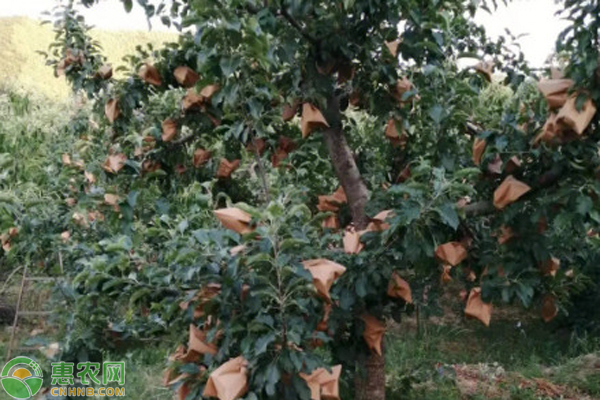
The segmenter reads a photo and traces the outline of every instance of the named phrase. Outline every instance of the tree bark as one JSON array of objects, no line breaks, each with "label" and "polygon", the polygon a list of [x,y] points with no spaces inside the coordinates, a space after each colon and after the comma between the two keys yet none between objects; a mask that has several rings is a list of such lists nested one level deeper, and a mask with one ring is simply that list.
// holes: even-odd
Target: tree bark
[{"label": "tree bark", "polygon": [[339,99],[332,96],[329,101],[326,115],[330,128],[323,132],[324,140],[326,145],[336,174],[346,194],[354,225],[359,230],[366,228],[369,222],[369,219],[364,209],[368,199],[368,192],[357,166],[352,152],[348,145],[342,128],[341,119],[341,114],[339,106]]},{"label": "tree bark", "polygon": [[355,400],[385,400],[385,358],[373,352],[371,352],[364,366],[365,374],[361,375],[358,371],[354,379],[355,387]]},{"label": "tree bark", "polygon": [[[330,128],[323,132],[324,141],[327,147],[336,175],[345,191],[352,216],[352,220],[357,230],[362,230],[369,224],[369,218],[364,210],[368,199],[368,191],[357,166],[352,152],[348,144],[342,128],[340,107],[338,98],[333,96],[329,99],[327,109],[325,113]],[[385,358],[372,352],[364,365],[364,371],[357,371],[355,377],[355,400],[385,400]]]}]

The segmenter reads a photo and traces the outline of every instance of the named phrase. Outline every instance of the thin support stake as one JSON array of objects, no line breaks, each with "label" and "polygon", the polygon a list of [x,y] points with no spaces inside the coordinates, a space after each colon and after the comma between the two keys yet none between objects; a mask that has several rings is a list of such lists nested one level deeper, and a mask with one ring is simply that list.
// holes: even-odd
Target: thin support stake
[{"label": "thin support stake", "polygon": [[27,265],[24,267],[22,283],[20,289],[17,302],[15,315],[13,323],[12,328],[9,344],[7,352],[7,361],[11,359],[12,351],[16,334],[16,329],[19,317],[19,312],[23,296],[24,289],[26,281],[27,271]]}]

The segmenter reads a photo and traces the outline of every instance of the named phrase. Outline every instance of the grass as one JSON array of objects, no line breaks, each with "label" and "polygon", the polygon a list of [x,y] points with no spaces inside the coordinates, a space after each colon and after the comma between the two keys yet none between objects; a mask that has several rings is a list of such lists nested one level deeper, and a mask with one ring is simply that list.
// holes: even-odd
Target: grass
[{"label": "grass", "polygon": [[[597,337],[572,335],[559,329],[549,329],[547,325],[533,321],[517,329],[515,321],[496,321],[489,329],[470,322],[465,322],[449,326],[425,324],[420,333],[402,326],[391,331],[387,339],[387,376],[388,400],[408,400],[498,399],[589,399],[600,398],[600,341]],[[542,395],[555,386],[564,397]],[[468,384],[476,384],[475,393],[468,396]],[[455,365],[466,373],[460,375]]]},{"label": "grass", "polygon": [[[480,400],[489,399],[550,400],[568,399],[587,400],[600,399],[600,342],[597,338],[584,336],[580,337],[565,335],[561,332],[544,329],[544,325],[533,323],[523,330],[515,329],[512,321],[501,321],[490,329],[482,328],[471,322],[457,326],[441,326],[428,323],[423,325],[420,334],[410,327],[396,326],[391,328],[386,340],[388,400]],[[126,398],[133,400],[168,400],[173,398],[172,392],[162,386],[162,375],[170,349],[160,344],[131,351],[125,355],[105,355],[104,359],[123,360],[127,362]],[[465,383],[454,368],[462,368],[470,374],[477,374],[475,393],[465,393]],[[544,395],[548,390],[561,390],[561,396]],[[49,375],[49,364],[45,362],[45,371]],[[1,394],[0,400],[10,400]],[[0,334],[0,343],[5,339]]]},{"label": "grass", "polygon": [[[30,93],[38,93],[53,100],[65,100],[69,95],[69,89],[64,77],[56,78],[51,68],[45,65],[44,58],[36,51],[46,51],[54,36],[50,25],[42,25],[38,21],[23,17],[13,17],[9,18],[0,18],[0,84],[8,84],[14,88],[22,89]],[[136,46],[148,43],[158,46],[165,42],[174,40],[176,35],[164,32],[103,31],[99,30],[92,30],[92,37],[100,42],[110,63],[112,63],[115,70],[120,65],[124,65],[121,61],[125,55],[133,53]]]}]

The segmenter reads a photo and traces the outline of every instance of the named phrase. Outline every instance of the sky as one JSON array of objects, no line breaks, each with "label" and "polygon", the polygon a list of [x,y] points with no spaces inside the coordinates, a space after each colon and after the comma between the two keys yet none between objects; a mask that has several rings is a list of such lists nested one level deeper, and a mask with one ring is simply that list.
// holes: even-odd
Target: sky
[{"label": "sky", "polygon": [[[494,38],[504,33],[505,29],[509,29],[514,35],[525,35],[518,40],[527,59],[533,66],[541,67],[554,48],[555,41],[558,35],[566,26],[565,22],[555,15],[558,8],[554,0],[514,0],[507,6],[502,5],[491,15],[482,10],[478,15],[476,20],[484,25],[490,36]],[[89,24],[105,30],[148,30],[148,25],[142,9],[137,5],[130,14],[124,12],[122,4],[119,0],[101,0],[99,4],[90,9],[83,9],[82,13]],[[56,0],[0,0],[0,17],[7,16],[27,16],[31,18],[42,18],[41,13],[52,8],[56,4]],[[153,30],[163,30],[168,29],[157,21],[153,26]]]}]

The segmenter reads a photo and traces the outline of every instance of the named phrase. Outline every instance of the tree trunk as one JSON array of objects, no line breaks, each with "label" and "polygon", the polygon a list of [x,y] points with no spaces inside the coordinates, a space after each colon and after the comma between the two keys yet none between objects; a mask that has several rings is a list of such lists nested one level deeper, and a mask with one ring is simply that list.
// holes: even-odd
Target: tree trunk
[{"label": "tree trunk", "polygon": [[336,174],[346,194],[354,225],[359,230],[365,229],[369,222],[369,219],[365,212],[365,208],[368,198],[368,192],[357,166],[352,152],[347,143],[341,124],[341,116],[339,106],[339,100],[333,96],[329,101],[326,115],[330,128],[323,132],[324,140],[326,145]]},{"label": "tree trunk", "polygon": [[355,388],[354,400],[385,400],[385,361],[384,356],[380,356],[372,351],[364,365],[365,371],[364,377],[358,371],[354,378]]},{"label": "tree trunk", "polygon": [[[353,222],[357,230],[362,230],[368,225],[369,219],[365,211],[365,206],[368,200],[368,191],[357,166],[352,152],[348,145],[342,128],[340,107],[338,98],[332,96],[329,100],[325,114],[330,127],[323,134],[326,145],[336,174],[346,194]],[[372,352],[366,361],[364,371],[358,371],[355,376],[355,400],[385,400],[385,368],[384,357]]]}]

